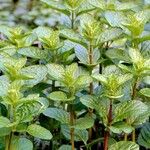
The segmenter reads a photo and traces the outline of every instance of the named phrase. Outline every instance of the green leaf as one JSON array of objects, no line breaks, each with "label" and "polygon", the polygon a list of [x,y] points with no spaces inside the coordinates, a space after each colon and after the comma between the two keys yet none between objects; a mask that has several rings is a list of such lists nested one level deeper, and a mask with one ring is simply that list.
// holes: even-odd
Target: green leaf
[{"label": "green leaf", "polygon": [[46,140],[50,140],[52,137],[52,133],[51,135],[50,131],[39,125],[35,124],[32,124],[28,126],[27,131],[29,134],[35,137],[40,138]]},{"label": "green leaf", "polygon": [[4,138],[0,138],[0,148],[1,150],[5,150],[5,138],[3,137]]},{"label": "green leaf", "polygon": [[66,8],[64,5],[60,4],[60,2],[51,0],[40,0],[45,3],[49,6],[49,7],[53,9],[61,12],[67,15],[71,14],[70,13]]},{"label": "green leaf", "polygon": [[76,43],[78,43],[82,45],[86,45],[84,44],[86,43],[82,36],[78,34],[74,31],[70,29],[64,29],[60,31],[60,35],[63,37],[68,39]]},{"label": "green leaf", "polygon": [[12,36],[11,35],[9,31],[10,31],[10,27],[3,25],[1,25],[0,28],[0,33],[1,33],[7,36],[8,37]]},{"label": "green leaf", "polygon": [[[72,150],[72,149],[71,145],[63,145],[57,150]],[[74,149],[76,150],[76,148]]]},{"label": "green leaf", "polygon": [[81,63],[88,66],[94,66],[98,64],[99,62],[100,57],[100,53],[98,49],[94,49],[93,51],[92,60],[93,60],[92,64],[90,64],[88,50],[83,46],[79,44],[75,44],[75,48],[74,46],[76,57],[80,60],[80,64]]},{"label": "green leaf", "polygon": [[108,150],[139,150],[139,147],[136,143],[128,141],[121,141],[119,142],[118,142],[114,144],[112,144]]},{"label": "green leaf", "polygon": [[44,102],[42,102],[41,98],[33,95],[33,96],[30,97],[29,95],[27,98],[24,98],[18,101],[18,103],[16,103],[15,114],[14,114],[15,116],[17,121],[22,122],[28,122],[32,120],[33,118],[34,117],[42,112],[45,107]]},{"label": "green leaf", "polygon": [[77,57],[80,61],[80,62],[84,64],[88,64],[89,63],[88,56],[88,51],[87,50],[84,46],[77,44],[75,46],[75,53]]},{"label": "green leaf", "polygon": [[105,11],[105,17],[109,24],[113,27],[121,27],[122,25],[122,21],[123,23],[126,19],[126,18],[122,12],[111,11],[107,11],[106,13]]},{"label": "green leaf", "polygon": [[123,31],[119,28],[109,28],[111,29],[104,30],[100,35],[98,39],[98,43],[102,43],[114,40],[118,38],[122,35]]},{"label": "green leaf", "polygon": [[[8,43],[6,43],[2,42],[4,43],[0,42],[0,53],[5,55],[8,54],[8,56],[12,56],[17,52],[17,48],[15,46]],[[2,45],[1,46],[1,44],[2,44]],[[4,44],[4,45],[3,46],[3,44]]]},{"label": "green leaf", "polygon": [[56,101],[60,101],[64,102],[71,101],[75,99],[75,97],[72,97],[68,98],[66,94],[67,93],[65,93],[61,91],[57,91],[50,93],[48,97],[52,100]]},{"label": "green leaf", "polygon": [[90,86],[88,85],[92,82],[92,78],[88,75],[82,75],[78,77],[75,82],[74,85],[77,91],[77,89],[82,89],[88,86]]},{"label": "green leaf", "polygon": [[130,66],[122,65],[124,64],[119,64],[118,67],[126,73],[132,73],[133,72],[131,67]]},{"label": "green leaf", "polygon": [[148,97],[150,97],[150,88],[144,88],[140,90],[140,93],[145,96]]},{"label": "green leaf", "polygon": [[6,95],[6,94],[8,90],[9,85],[9,81],[7,77],[5,76],[0,76],[0,96],[2,96]]},{"label": "green leaf", "polygon": [[[148,119],[150,115],[150,113],[149,108],[148,110],[134,117],[133,116],[132,122],[132,126],[136,126],[135,127],[140,125],[146,122]],[[131,120],[131,119],[130,118],[130,120]]]},{"label": "green leaf", "polygon": [[131,61],[135,64],[142,63],[143,62],[143,58],[139,50],[137,49],[130,48],[129,51],[129,55],[131,59]]},{"label": "green leaf", "polygon": [[77,11],[77,16],[84,14],[91,11],[95,9],[96,8],[92,6],[89,2],[89,0],[85,0],[84,3],[81,4]]},{"label": "green leaf", "polygon": [[61,81],[63,78],[63,76],[65,72],[64,68],[60,65],[54,64],[47,64],[48,72],[48,74],[56,80]]},{"label": "green leaf", "polygon": [[39,40],[41,38],[43,37],[48,36],[52,33],[53,30],[51,29],[52,28],[41,26],[38,27],[33,30],[33,33],[37,35]]},{"label": "green leaf", "polygon": [[130,121],[130,118],[134,118],[139,115],[143,113],[148,110],[148,107],[142,102],[137,100],[133,100],[131,101],[124,102],[122,103],[117,105],[114,111],[115,115],[115,117],[113,121],[113,122],[122,121],[124,119],[128,118]]},{"label": "green leaf", "polygon": [[80,98],[81,103],[88,107],[88,108],[95,109],[99,115],[99,116],[103,118],[103,122],[106,123],[107,121],[107,107],[102,102],[98,100],[99,99],[95,97],[90,95],[85,95]]},{"label": "green leaf", "polygon": [[149,58],[150,56],[150,50],[149,52],[150,46],[150,40],[148,41],[144,41],[146,42],[141,43],[141,52],[144,57],[145,58]]},{"label": "green leaf", "polygon": [[33,79],[26,80],[26,85],[29,86],[33,86],[39,83],[43,80],[45,79],[43,78],[45,78],[47,74],[47,70],[46,66],[42,65],[35,65],[27,67],[26,67],[21,70],[21,73],[24,75],[31,76]]},{"label": "green leaf", "polygon": [[103,84],[107,84],[107,82],[108,82],[106,77],[104,75],[98,74],[100,75],[93,75],[92,77],[97,80],[103,83]]},{"label": "green leaf", "polygon": [[0,128],[6,127],[10,124],[10,120],[8,118],[1,116],[0,117]]},{"label": "green leaf", "polygon": [[10,134],[12,130],[10,129],[12,128],[2,127],[4,128],[0,128],[0,137],[3,137]]},{"label": "green leaf", "polygon": [[23,38],[23,39],[25,42],[24,41],[24,46],[28,47],[29,46],[30,46],[34,43],[37,38],[37,35],[33,33],[31,34],[30,32],[28,35]]},{"label": "green leaf", "polygon": [[130,62],[130,59],[126,51],[125,51],[121,49],[118,49],[114,48],[116,49],[111,49],[107,50],[105,54],[107,54],[105,55],[111,59],[115,59],[119,61],[121,60],[126,62]]},{"label": "green leaf", "polygon": [[131,79],[132,79],[133,76],[130,74],[122,74],[124,75],[120,75],[118,78],[118,83],[119,85],[123,85],[123,84]]},{"label": "green leaf", "polygon": [[105,5],[105,2],[102,0],[89,0],[90,4],[97,8],[104,9]]},{"label": "green leaf", "polygon": [[[75,129],[74,131],[74,135],[75,141],[83,141],[84,143],[85,145],[88,139],[88,131],[84,129],[83,130]],[[71,139],[70,134],[70,128],[66,125],[61,125],[61,131],[65,137],[69,140]]]},{"label": "green leaf", "polygon": [[83,0],[76,0],[72,1],[68,0],[65,0],[65,4],[68,9],[73,11],[74,9],[74,11],[85,1]]},{"label": "green leaf", "polygon": [[77,77],[76,76],[77,70],[78,72],[78,67],[77,63],[72,63],[72,64],[66,67],[65,74],[67,76],[71,76],[73,78]]},{"label": "green leaf", "polygon": [[90,117],[83,117],[85,118],[80,118],[76,120],[75,125],[74,124],[75,129],[82,129],[80,130],[84,129],[87,129],[93,126],[94,124],[94,119]]},{"label": "green leaf", "polygon": [[138,144],[148,149],[149,147],[150,149],[150,123],[146,122],[148,123],[145,123],[142,127],[142,128],[138,137]]},{"label": "green leaf", "polygon": [[45,51],[38,49],[40,48],[34,47],[26,47],[24,48],[20,48],[18,51],[18,53],[24,56],[25,56],[37,59],[46,59],[48,54],[48,52],[44,50]]},{"label": "green leaf", "polygon": [[124,122],[119,122],[117,123],[116,123],[109,127],[112,132],[114,133],[121,134],[123,132],[124,133],[128,133],[128,134],[132,132],[134,129],[131,125],[129,125]]},{"label": "green leaf", "polygon": [[123,11],[128,10],[129,10],[137,7],[138,5],[133,2],[123,2],[125,3],[120,3],[118,4],[116,9],[120,11],[125,10]]},{"label": "green leaf", "polygon": [[69,113],[61,109],[55,108],[47,108],[46,111],[43,112],[44,115],[57,120],[58,121],[59,121],[63,124],[68,124],[69,122]]},{"label": "green leaf", "polygon": [[33,145],[31,141],[25,138],[21,138],[20,136],[20,138],[16,137],[13,137],[12,143],[11,146],[11,150],[33,150]]}]

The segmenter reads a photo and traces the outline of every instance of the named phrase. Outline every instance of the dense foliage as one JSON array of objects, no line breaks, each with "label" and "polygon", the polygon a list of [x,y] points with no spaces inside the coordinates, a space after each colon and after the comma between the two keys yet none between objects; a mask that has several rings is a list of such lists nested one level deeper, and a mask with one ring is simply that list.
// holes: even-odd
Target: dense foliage
[{"label": "dense foliage", "polygon": [[[150,113],[150,22],[150,4],[149,0],[144,1],[140,0],[134,1],[120,0],[42,0],[36,3],[35,0],[28,0],[26,11],[20,15],[18,9],[21,0],[13,0],[7,3],[11,6],[11,10],[3,10],[9,5],[2,5],[1,15],[5,14],[6,18],[1,20],[0,24],[0,69],[1,73],[0,80],[0,150],[73,150],[77,149],[86,150],[139,150],[150,149],[150,125],[149,121]],[[10,21],[10,13],[14,19]]]}]

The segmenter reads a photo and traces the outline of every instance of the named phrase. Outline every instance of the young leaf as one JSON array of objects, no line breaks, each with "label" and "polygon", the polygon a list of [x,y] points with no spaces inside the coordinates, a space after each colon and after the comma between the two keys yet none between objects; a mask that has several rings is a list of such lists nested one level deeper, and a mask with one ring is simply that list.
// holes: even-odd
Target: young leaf
[{"label": "young leaf", "polygon": [[40,138],[46,140],[50,140],[52,137],[52,135],[49,130],[46,129],[39,125],[33,124],[32,124],[28,126],[27,131],[29,134],[35,137]]},{"label": "young leaf", "polygon": [[108,82],[107,83],[107,79],[104,75],[98,74],[100,75],[93,75],[92,77],[97,80],[103,83],[103,84],[107,84]]},{"label": "young leaf", "polygon": [[134,49],[130,48],[129,51],[129,56],[130,56],[132,61],[134,64],[143,63],[143,58],[141,54],[138,49]]},{"label": "young leaf", "polygon": [[39,114],[40,114],[44,107],[45,108],[44,104],[41,101],[40,103],[40,99],[38,96],[38,99],[36,95],[36,97],[33,96],[32,98],[28,97],[21,100],[16,103],[15,113],[14,114],[16,118],[17,121],[20,122],[28,122],[32,120],[34,116],[38,115]]},{"label": "young leaf", "polygon": [[74,11],[85,1],[83,0],[65,0],[65,3],[68,8],[69,9],[73,11],[74,9]]},{"label": "young leaf", "polygon": [[56,80],[60,81],[64,78],[63,77],[65,71],[64,68],[60,65],[54,64],[47,64],[48,72],[48,74]]}]

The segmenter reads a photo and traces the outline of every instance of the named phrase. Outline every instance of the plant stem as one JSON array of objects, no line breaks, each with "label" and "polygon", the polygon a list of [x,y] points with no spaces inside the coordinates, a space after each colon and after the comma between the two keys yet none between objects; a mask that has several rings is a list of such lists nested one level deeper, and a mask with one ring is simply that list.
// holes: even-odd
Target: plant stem
[{"label": "plant stem", "polygon": [[56,90],[55,89],[55,80],[52,80],[52,91]]},{"label": "plant stem", "polygon": [[[133,101],[136,97],[136,90],[138,82],[138,78],[136,78],[133,86],[132,93],[132,99]],[[135,142],[135,139],[136,135],[135,128],[132,133],[132,141]]]},{"label": "plant stem", "polygon": [[[75,121],[75,117],[73,108],[73,104],[70,104],[70,126],[72,126],[73,126]],[[70,149],[74,150],[75,149],[74,142],[74,128],[72,127],[70,129],[71,142],[70,140],[71,144],[71,146],[72,148]],[[71,16],[71,28],[73,31],[74,27],[75,15],[75,13],[72,9]],[[71,98],[73,94],[74,96],[74,93],[71,89],[70,91],[72,92],[70,94]]]},{"label": "plant stem", "polygon": [[[13,132],[10,133],[10,134],[5,137],[5,150],[11,150],[11,145],[13,134]],[[8,108],[8,112],[7,116],[11,121],[12,123],[14,120],[14,115],[13,117],[14,111],[14,107],[11,105],[9,105]]]},{"label": "plant stem", "polygon": [[[108,128],[106,132],[105,130],[104,141],[104,150],[108,150],[108,145],[110,133],[110,131]],[[107,118],[108,118],[108,126],[110,126],[112,121],[112,100],[110,100],[109,110]]]},{"label": "plant stem", "polygon": [[[93,46],[90,41],[89,48],[89,55],[88,53],[89,57],[89,64],[93,64]],[[90,95],[94,94],[93,93],[93,83],[90,83],[89,92]],[[92,73],[92,69],[90,67],[90,76]]]},{"label": "plant stem", "polygon": [[72,11],[71,14],[71,28],[74,29],[74,27],[75,15],[74,11]]},{"label": "plant stem", "polygon": [[13,12],[16,8],[19,1],[20,0],[12,0],[12,10]]},{"label": "plant stem", "polygon": [[[90,41],[88,54],[89,60],[89,64],[93,64],[93,46],[91,42]],[[92,95],[93,93],[93,82],[91,82],[89,86],[89,94]],[[91,140],[92,136],[92,128],[93,127],[89,128],[89,142]],[[89,108],[88,113],[90,114],[88,115],[92,117],[93,111],[93,110]],[[92,74],[92,70],[90,67],[90,76]]]},{"label": "plant stem", "polygon": [[[74,115],[73,106],[74,105],[70,104],[70,125],[73,126],[74,124]],[[71,144],[72,150],[74,150],[74,128],[71,127],[70,130],[71,142],[70,140]]]},{"label": "plant stem", "polygon": [[131,95],[133,101],[136,97],[136,90],[138,82],[138,78],[136,78],[134,84],[133,83],[132,93],[132,97]]},{"label": "plant stem", "polygon": [[124,141],[127,141],[128,135],[126,132],[124,135]]},{"label": "plant stem", "polygon": [[135,135],[136,137],[135,128],[132,132],[132,142],[135,142]]},{"label": "plant stem", "polygon": [[30,0],[28,6],[28,10],[31,11],[33,7],[33,4],[34,0]]},{"label": "plant stem", "polygon": [[11,132],[10,135],[9,134],[7,141],[8,139],[7,143],[8,141],[7,145],[6,150],[11,150],[11,143],[13,135],[13,132]]}]

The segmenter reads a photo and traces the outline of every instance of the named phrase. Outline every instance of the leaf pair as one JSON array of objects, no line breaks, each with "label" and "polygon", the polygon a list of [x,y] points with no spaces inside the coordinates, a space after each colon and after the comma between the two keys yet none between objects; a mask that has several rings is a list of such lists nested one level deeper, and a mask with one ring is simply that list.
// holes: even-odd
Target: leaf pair
[{"label": "leaf pair", "polygon": [[65,69],[63,66],[55,64],[49,64],[47,65],[48,69],[48,74],[56,80],[63,84],[63,86],[64,86],[70,89],[71,88],[73,89],[71,90],[77,91],[85,87],[87,87],[92,80],[90,76],[85,74],[79,74],[79,70],[77,69],[79,69],[77,64],[72,64],[68,66]]},{"label": "leaf pair", "polygon": [[115,98],[119,98],[123,96],[122,93],[122,85],[126,82],[132,78],[132,75],[128,74],[121,74],[118,69],[114,66],[109,66],[105,68],[104,73],[103,75],[99,74],[100,75],[93,75],[93,79],[94,78],[99,81],[101,82],[105,89],[104,90],[105,96],[106,96],[113,99]]}]

